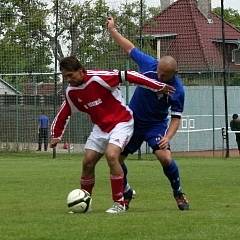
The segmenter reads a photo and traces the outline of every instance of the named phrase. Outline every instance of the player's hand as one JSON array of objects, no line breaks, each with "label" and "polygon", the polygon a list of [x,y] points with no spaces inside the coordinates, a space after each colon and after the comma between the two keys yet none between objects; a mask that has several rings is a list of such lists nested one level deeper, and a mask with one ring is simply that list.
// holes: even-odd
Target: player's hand
[{"label": "player's hand", "polygon": [[162,150],[167,150],[167,149],[169,146],[169,141],[168,137],[164,136],[165,137],[162,137],[159,143],[159,148]]},{"label": "player's hand", "polygon": [[57,138],[52,138],[50,142],[50,147],[53,148],[57,146],[57,145],[61,140]]},{"label": "player's hand", "polygon": [[163,94],[172,95],[175,91],[176,89],[175,88],[171,86],[166,84],[166,85],[158,92]]},{"label": "player's hand", "polygon": [[115,24],[114,20],[112,16],[110,16],[107,18],[106,25],[109,31],[116,29],[115,28]]}]

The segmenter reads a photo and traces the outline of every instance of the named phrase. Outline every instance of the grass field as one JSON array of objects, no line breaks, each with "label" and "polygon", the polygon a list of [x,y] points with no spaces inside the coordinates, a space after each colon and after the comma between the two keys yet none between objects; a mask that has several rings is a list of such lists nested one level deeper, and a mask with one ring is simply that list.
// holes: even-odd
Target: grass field
[{"label": "grass field", "polygon": [[137,193],[137,198],[132,201],[131,207],[128,212],[117,216],[109,215],[104,211],[112,205],[108,173],[106,161],[102,160],[97,167],[97,179],[93,199],[93,212],[86,214],[67,214],[66,197],[69,191],[79,186],[79,174],[81,167],[81,157],[77,155],[58,155],[58,159],[52,159],[51,155],[47,153],[36,154],[32,153],[24,154],[6,153],[0,153],[0,240],[85,240],[103,239],[110,240],[144,240],[154,240],[158,239],[165,240],[240,240],[240,159],[236,158],[227,159],[217,158],[178,158],[178,164],[181,171],[183,187],[191,202],[191,210],[183,212],[178,210],[172,197],[169,185],[161,170],[157,161],[141,161],[132,159],[127,162],[129,169],[129,179]]}]

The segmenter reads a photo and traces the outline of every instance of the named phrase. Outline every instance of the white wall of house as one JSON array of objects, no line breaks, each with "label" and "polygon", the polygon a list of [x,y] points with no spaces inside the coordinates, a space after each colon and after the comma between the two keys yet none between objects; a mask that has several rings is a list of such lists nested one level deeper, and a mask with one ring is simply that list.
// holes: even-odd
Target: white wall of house
[{"label": "white wall of house", "polygon": [[0,79],[0,95],[6,95],[4,94],[11,95],[15,95],[17,94],[16,90],[13,90],[15,89],[10,87],[12,86],[7,85],[5,82]]}]

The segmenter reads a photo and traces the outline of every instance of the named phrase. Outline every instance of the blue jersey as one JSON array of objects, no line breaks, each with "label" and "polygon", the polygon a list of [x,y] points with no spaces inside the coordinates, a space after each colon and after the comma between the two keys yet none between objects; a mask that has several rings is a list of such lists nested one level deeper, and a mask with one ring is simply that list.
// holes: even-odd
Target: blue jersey
[{"label": "blue jersey", "polygon": [[45,115],[40,115],[38,119],[39,127],[40,128],[48,128],[49,122],[49,120],[47,116]]},{"label": "blue jersey", "polygon": [[[160,122],[167,124],[168,118],[169,108],[171,111],[171,115],[174,116],[180,117],[183,111],[184,103],[184,90],[182,82],[180,78],[176,75],[166,84],[173,86],[176,90],[174,94],[170,96],[163,94],[156,93],[148,89],[138,86],[135,91],[131,100],[129,106],[132,110],[134,114],[134,120],[141,126],[156,124]],[[148,77],[159,81],[157,74],[157,70],[158,60],[142,52],[138,48],[133,48],[130,53],[130,57],[137,63],[140,72]]]}]

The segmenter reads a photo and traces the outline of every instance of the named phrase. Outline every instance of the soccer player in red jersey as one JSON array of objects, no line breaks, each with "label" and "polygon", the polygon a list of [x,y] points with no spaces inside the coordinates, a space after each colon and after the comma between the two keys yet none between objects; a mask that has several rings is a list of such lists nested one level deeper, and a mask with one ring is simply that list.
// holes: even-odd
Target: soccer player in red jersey
[{"label": "soccer player in red jersey", "polygon": [[52,124],[51,129],[51,135],[52,137],[50,145],[52,148],[60,142],[69,119],[74,112],[80,111],[89,114],[94,125],[91,133],[85,145],[85,153],[82,165],[81,188],[87,191],[91,194],[95,183],[95,165],[105,153],[110,171],[110,177],[112,192],[113,206],[106,211],[108,213],[118,213],[126,211],[123,194],[123,172],[119,161],[120,155],[125,146],[131,138],[133,131],[133,118],[131,110],[125,105],[120,90],[119,85],[125,81],[145,86],[155,92],[166,93],[170,94],[174,92],[174,88],[151,79],[136,72],[132,71],[100,71],[86,70],[80,63],[77,58],[71,56],[63,59],[60,63],[60,69],[64,78],[69,84],[66,90],[66,94],[65,99]]}]

